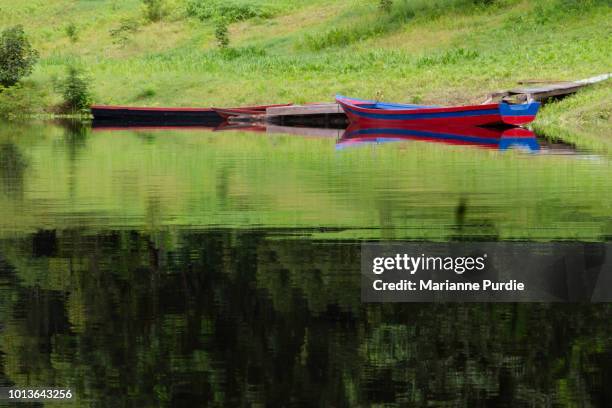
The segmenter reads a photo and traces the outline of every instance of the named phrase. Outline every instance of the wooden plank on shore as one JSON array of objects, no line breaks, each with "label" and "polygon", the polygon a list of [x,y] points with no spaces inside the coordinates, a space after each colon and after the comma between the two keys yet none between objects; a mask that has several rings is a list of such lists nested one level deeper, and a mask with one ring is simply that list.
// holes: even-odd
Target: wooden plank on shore
[{"label": "wooden plank on shore", "polygon": [[612,78],[612,73],[606,73],[608,74],[603,74],[589,78],[581,80],[575,81],[576,83],[585,84],[592,84],[600,82],[602,82],[611,78]]},{"label": "wooden plank on shore", "polygon": [[573,81],[559,80],[538,80],[532,79],[530,80],[520,80],[516,82],[521,85],[526,84],[547,84],[545,83],[552,84],[563,84],[568,83]]},{"label": "wooden plank on shore", "polygon": [[342,108],[335,102],[333,103],[301,105],[297,105],[266,108],[266,116],[292,116],[317,115],[343,113]]},{"label": "wooden plank on shore", "polygon": [[521,88],[517,88],[509,90],[509,93],[514,94],[540,94],[547,93],[555,91],[573,91],[580,88],[585,85],[574,83],[567,83],[569,84],[564,84],[545,86],[539,87]]},{"label": "wooden plank on shore", "polygon": [[586,86],[604,81],[612,78],[612,74],[608,73],[581,80],[564,82],[553,83],[546,85],[535,87],[525,87],[491,93],[485,103],[489,103],[500,98],[503,100],[508,97],[519,97],[519,99],[532,99],[538,101],[544,101],[549,98],[557,96],[568,95],[576,92]]},{"label": "wooden plank on shore", "polygon": [[543,101],[549,98],[557,96],[567,95],[576,92],[584,86],[578,86],[574,83],[573,86],[555,87],[548,87],[525,89],[514,89],[509,91],[509,95],[525,95],[536,101]]}]

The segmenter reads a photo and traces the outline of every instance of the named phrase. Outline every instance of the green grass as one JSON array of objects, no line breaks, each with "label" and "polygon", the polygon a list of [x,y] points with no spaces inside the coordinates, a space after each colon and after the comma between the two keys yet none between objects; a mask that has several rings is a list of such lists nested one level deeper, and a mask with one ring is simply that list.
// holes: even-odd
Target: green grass
[{"label": "green grass", "polygon": [[[322,2],[234,0],[228,3],[242,10],[274,10],[264,15],[244,13],[229,28],[230,50],[221,52],[216,48],[214,15],[209,18],[190,17],[186,0],[165,1],[165,18],[155,23],[146,22],[140,1],[29,1],[15,5],[10,0],[0,0],[0,27],[22,23],[41,53],[41,60],[30,80],[48,90],[71,63],[83,66],[90,72],[95,103],[153,105],[202,106],[273,102],[300,102],[329,100],[337,93],[366,97],[383,94],[384,99],[443,104],[481,102],[489,92],[515,86],[517,81],[525,79],[571,80],[608,72],[612,63],[612,45],[608,38],[612,27],[612,9],[608,0],[547,0],[536,2],[516,0],[479,1],[471,0],[396,0],[390,13],[381,12],[373,0]],[[51,106],[59,103],[59,97],[49,91],[44,105]],[[76,41],[66,33],[70,24],[79,32]],[[606,98],[610,90],[594,94],[593,98]],[[113,35],[125,25],[134,28]]]}]

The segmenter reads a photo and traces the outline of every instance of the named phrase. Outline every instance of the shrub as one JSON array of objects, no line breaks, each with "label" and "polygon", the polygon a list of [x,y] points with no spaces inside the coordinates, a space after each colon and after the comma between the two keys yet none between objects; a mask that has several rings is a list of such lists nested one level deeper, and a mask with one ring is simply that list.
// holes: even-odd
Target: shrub
[{"label": "shrub", "polygon": [[22,81],[14,86],[8,88],[4,88],[0,84],[0,118],[25,116],[44,112],[44,107],[48,105],[48,93],[46,87],[32,81]]},{"label": "shrub", "polygon": [[227,48],[229,45],[229,35],[228,26],[225,20],[220,19],[216,22],[215,31],[215,35],[217,42],[218,46],[223,49]]},{"label": "shrub", "polygon": [[129,35],[136,33],[139,29],[138,24],[135,20],[129,19],[122,19],[119,26],[108,31],[113,40],[113,43],[123,46],[127,43],[129,39]]},{"label": "shrub", "polygon": [[148,87],[144,89],[135,97],[138,99],[145,99],[153,97],[157,94],[156,93],[155,89],[151,88],[152,87]]},{"label": "shrub", "polygon": [[393,0],[379,0],[379,9],[384,12],[389,13],[390,13],[393,5]]},{"label": "shrub", "polygon": [[89,88],[89,84],[81,71],[74,67],[69,67],[66,78],[59,84],[59,87],[63,97],[63,111],[72,111],[72,112],[85,110],[88,109],[91,102],[91,98]]},{"label": "shrub", "polygon": [[3,30],[0,38],[0,84],[6,87],[13,86],[22,78],[31,74],[34,65],[38,59],[38,55],[37,51],[33,49],[23,30],[22,26],[17,26]]},{"label": "shrub", "polygon": [[163,18],[166,13],[163,0],[142,0],[144,7],[144,11],[145,17],[148,21],[153,22],[159,21]]},{"label": "shrub", "polygon": [[72,22],[70,22],[65,28],[65,32],[68,37],[73,43],[77,41],[78,39],[78,33],[77,26]]},{"label": "shrub", "polygon": [[270,8],[247,3],[218,0],[189,0],[187,3],[187,15],[201,19],[199,20],[215,19],[224,19],[227,23],[231,23],[246,20],[253,18],[269,18],[274,14]]}]

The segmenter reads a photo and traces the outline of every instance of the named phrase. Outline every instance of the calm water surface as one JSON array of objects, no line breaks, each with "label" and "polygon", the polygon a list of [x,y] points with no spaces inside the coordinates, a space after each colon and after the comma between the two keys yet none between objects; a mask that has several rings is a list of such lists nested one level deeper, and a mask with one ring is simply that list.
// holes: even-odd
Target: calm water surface
[{"label": "calm water surface", "polygon": [[312,406],[575,407],[612,407],[612,309],[611,305],[477,304],[361,304],[359,282],[359,244],[363,239],[458,240],[505,239],[607,241],[612,235],[612,166],[609,159],[541,143],[539,153],[421,142],[345,144],[337,135],[302,136],[279,133],[193,130],[95,130],[74,124],[66,126],[4,124],[0,126],[0,385],[72,387],[81,406]]}]

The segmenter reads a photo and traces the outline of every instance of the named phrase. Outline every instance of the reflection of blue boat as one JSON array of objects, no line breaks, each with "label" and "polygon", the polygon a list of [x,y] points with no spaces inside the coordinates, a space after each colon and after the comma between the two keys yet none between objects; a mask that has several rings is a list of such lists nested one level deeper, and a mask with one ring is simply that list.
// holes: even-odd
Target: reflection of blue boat
[{"label": "reflection of blue boat", "polygon": [[351,125],[336,145],[339,149],[354,145],[368,143],[384,143],[410,140],[459,145],[464,145],[503,150],[514,148],[519,148],[531,151],[538,151],[540,147],[534,133],[526,129],[520,128],[500,129],[476,127],[453,127],[449,126],[407,127],[396,126],[370,127],[358,125]]}]

